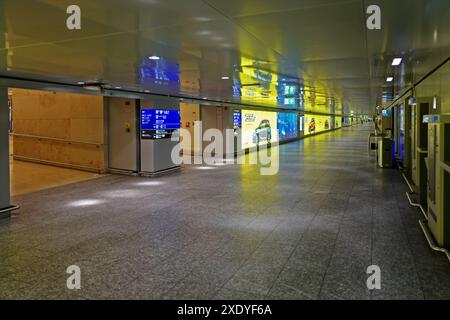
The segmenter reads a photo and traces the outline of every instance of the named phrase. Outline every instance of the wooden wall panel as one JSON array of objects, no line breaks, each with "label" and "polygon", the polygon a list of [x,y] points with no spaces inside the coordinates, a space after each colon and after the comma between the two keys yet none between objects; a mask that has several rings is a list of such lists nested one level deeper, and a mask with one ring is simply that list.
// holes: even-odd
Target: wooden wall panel
[{"label": "wooden wall panel", "polygon": [[14,158],[19,159],[47,163],[99,172],[105,172],[104,151],[104,120],[103,97],[96,96],[17,89],[12,89],[14,132]]}]

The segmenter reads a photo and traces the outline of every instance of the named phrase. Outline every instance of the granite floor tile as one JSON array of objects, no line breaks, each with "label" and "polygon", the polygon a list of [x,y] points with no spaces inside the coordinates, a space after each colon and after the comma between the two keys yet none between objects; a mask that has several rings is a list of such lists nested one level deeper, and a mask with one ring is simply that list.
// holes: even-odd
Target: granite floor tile
[{"label": "granite floor tile", "polygon": [[[186,165],[181,172],[156,178],[118,176],[114,175],[14,197],[22,208],[9,220],[0,222],[0,299],[294,299],[450,299],[450,273],[445,257],[430,250],[417,222],[421,214],[409,205],[404,194],[407,189],[398,171],[376,168],[374,154],[367,154],[367,138],[370,128],[362,126],[324,134],[280,146],[280,170],[276,176],[260,176],[258,165],[234,165],[218,166],[211,170],[198,170],[198,166]],[[382,274],[382,290],[367,290],[367,267],[374,264],[380,266]],[[82,271],[82,290],[67,290],[68,265],[79,265]],[[95,200],[91,205],[83,200]]]}]

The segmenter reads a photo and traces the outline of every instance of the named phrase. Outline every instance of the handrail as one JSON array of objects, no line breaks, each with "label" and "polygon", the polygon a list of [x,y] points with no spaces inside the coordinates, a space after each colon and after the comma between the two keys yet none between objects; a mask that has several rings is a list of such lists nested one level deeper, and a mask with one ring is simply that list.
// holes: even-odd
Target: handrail
[{"label": "handrail", "polygon": [[11,136],[21,138],[35,138],[33,139],[52,141],[68,144],[69,144],[90,145],[100,147],[104,146],[105,145],[101,143],[97,143],[78,141],[72,141],[56,138],[40,136],[21,134],[12,133]]},{"label": "handrail", "polygon": [[14,211],[20,209],[20,206],[18,205],[14,205],[12,206],[11,206],[7,208],[2,209],[0,210],[0,214],[9,212]]},{"label": "handrail", "polygon": [[427,214],[425,210],[421,204],[412,202],[411,198],[410,197],[410,193],[406,192],[406,195],[411,206],[419,208],[422,214],[427,221],[428,219],[428,218]]},{"label": "handrail", "polygon": [[410,205],[419,208],[424,218],[424,220],[419,220],[419,224],[426,239],[431,249],[438,252],[444,253],[449,261],[450,263],[450,254],[448,250],[444,248],[440,247],[435,244],[433,239],[425,224],[428,224],[428,218],[427,213],[423,207],[420,203],[414,203],[411,198],[411,194],[415,193],[407,178],[404,173],[402,171],[402,175],[409,188],[412,192],[407,192],[405,193]]},{"label": "handrail", "polygon": [[450,261],[450,254],[448,250],[447,249],[436,246],[432,237],[429,232],[427,227],[425,225],[426,221],[419,220],[419,224],[431,249],[438,252],[444,253],[449,261]]},{"label": "handrail", "polygon": [[419,147],[418,146],[417,150],[419,153],[424,154],[428,154],[428,149],[423,149]]}]

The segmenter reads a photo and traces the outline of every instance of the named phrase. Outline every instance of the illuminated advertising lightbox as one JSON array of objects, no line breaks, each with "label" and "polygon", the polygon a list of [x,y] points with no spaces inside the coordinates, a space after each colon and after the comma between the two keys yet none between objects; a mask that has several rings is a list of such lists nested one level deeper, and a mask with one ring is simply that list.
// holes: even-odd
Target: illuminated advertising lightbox
[{"label": "illuminated advertising lightbox", "polygon": [[180,128],[180,111],[176,110],[150,109],[141,109],[141,135],[143,139],[157,139],[170,138],[170,135],[176,130]]},{"label": "illuminated advertising lightbox", "polygon": [[300,132],[303,132],[304,130],[304,116],[300,116],[300,120],[299,122],[300,128]]},{"label": "illuminated advertising lightbox", "polygon": [[279,136],[279,140],[281,141],[289,139],[296,138],[298,135],[298,114],[294,113],[289,113],[279,112],[277,118],[277,124]]},{"label": "illuminated advertising lightbox", "polygon": [[315,115],[309,114],[305,114],[305,128],[304,134],[307,135],[313,134],[325,131],[330,130],[332,129],[331,125],[332,121],[332,117],[330,116]]},{"label": "illuminated advertising lightbox", "polygon": [[336,129],[339,128],[343,127],[342,126],[342,118],[340,116],[336,116],[334,117],[335,127]]},{"label": "illuminated advertising lightbox", "polygon": [[277,112],[271,112],[251,110],[242,110],[242,149],[246,149],[255,147],[258,145],[265,145],[270,143],[278,142]]}]

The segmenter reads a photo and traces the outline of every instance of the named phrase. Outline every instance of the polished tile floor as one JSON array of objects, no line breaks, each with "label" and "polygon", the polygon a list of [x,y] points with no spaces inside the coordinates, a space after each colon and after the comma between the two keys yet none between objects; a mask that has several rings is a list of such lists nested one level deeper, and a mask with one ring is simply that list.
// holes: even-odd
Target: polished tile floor
[{"label": "polished tile floor", "polygon": [[[280,153],[280,170],[276,176],[261,176],[257,165],[190,166],[175,174],[155,179],[119,176],[109,176],[15,197],[14,201],[23,206],[10,221],[0,222],[0,298],[67,299],[402,299],[450,299],[450,266],[445,257],[430,250],[418,226],[419,212],[409,206],[404,196],[405,186],[397,170],[379,170],[366,149],[369,126],[365,125],[324,134],[282,146],[272,152]],[[77,264],[81,269],[82,290],[72,292],[66,288],[66,267]],[[368,291],[366,268],[377,264],[381,269],[381,291]]]}]

